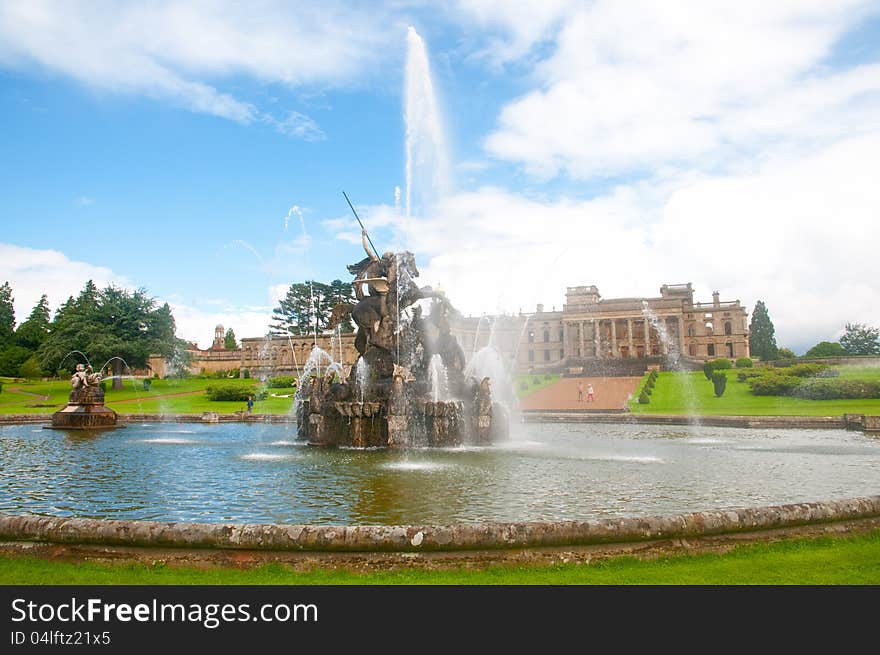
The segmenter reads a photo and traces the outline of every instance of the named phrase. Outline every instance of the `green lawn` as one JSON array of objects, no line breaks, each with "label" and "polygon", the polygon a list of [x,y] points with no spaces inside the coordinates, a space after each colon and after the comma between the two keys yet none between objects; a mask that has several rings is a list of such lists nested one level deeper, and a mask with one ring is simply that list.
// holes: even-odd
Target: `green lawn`
[{"label": "green lawn", "polygon": [[[191,378],[182,380],[170,379],[152,379],[149,391],[143,390],[143,380],[125,380],[123,390],[115,391],[108,388],[104,399],[108,406],[120,413],[200,413],[206,411],[216,411],[222,413],[232,413],[246,409],[245,401],[210,401],[203,391],[209,386],[235,386],[246,384],[257,390],[261,383],[256,379],[216,379]],[[49,414],[66,405],[71,386],[67,380],[52,381],[4,382],[0,398],[0,414]],[[280,389],[268,389],[269,394],[292,395],[288,398],[275,398],[270,396],[265,400],[255,402],[254,412],[280,414],[289,412],[292,406],[294,389]],[[45,400],[38,396],[49,396]],[[169,394],[190,394],[176,396]]]},{"label": "green lawn", "polygon": [[529,374],[523,374],[521,375],[516,375],[514,381],[516,394],[518,398],[522,398],[538,390],[554,383],[560,379],[560,375],[542,374],[531,375]]},{"label": "green lawn", "polygon": [[533,566],[495,566],[484,569],[464,569],[425,571],[410,568],[370,573],[356,573],[343,570],[315,570],[300,574],[283,565],[275,564],[247,570],[218,568],[201,569],[139,564],[113,565],[49,561],[33,558],[0,558],[0,584],[15,585],[125,584],[142,585],[183,584],[216,585],[290,584],[301,585],[339,584],[553,584],[695,584],[714,585],[737,584],[840,584],[873,585],[880,583],[880,530],[862,535],[790,540],[767,544],[741,545],[729,553],[673,556],[650,560],[623,557],[586,564],[565,564]]},{"label": "green lawn", "polygon": [[[880,414],[880,399],[860,400],[809,400],[776,396],[755,396],[750,393],[748,383],[739,383],[736,378],[736,369],[727,370],[728,383],[722,398],[715,397],[713,385],[707,380],[702,372],[679,373],[667,372],[660,373],[648,405],[637,403],[638,393],[634,394],[629,406],[631,413],[650,414],[742,415],[772,415],[839,416],[845,413]],[[856,379],[880,379],[880,369],[863,367],[838,367],[841,377]]]}]

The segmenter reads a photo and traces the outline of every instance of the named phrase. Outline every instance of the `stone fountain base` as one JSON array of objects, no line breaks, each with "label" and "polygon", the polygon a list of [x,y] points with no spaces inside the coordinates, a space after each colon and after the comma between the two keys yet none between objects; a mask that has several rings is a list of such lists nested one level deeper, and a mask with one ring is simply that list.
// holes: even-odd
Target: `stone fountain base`
[{"label": "stone fountain base", "polygon": [[46,429],[82,430],[90,430],[124,428],[125,426],[117,423],[117,413],[104,405],[104,392],[99,386],[91,386],[77,388],[70,393],[68,405],[63,409],[53,413],[51,426],[45,426]]}]

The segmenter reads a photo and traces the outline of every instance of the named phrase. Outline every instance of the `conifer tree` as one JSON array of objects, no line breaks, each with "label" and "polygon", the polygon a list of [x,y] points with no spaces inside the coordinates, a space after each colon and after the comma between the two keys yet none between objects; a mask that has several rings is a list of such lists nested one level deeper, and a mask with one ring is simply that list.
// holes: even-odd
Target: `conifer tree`
[{"label": "conifer tree", "polygon": [[757,300],[749,327],[750,332],[749,339],[751,357],[758,357],[763,361],[778,359],[778,349],[775,336],[775,329],[771,320],[766,306],[763,301]]}]

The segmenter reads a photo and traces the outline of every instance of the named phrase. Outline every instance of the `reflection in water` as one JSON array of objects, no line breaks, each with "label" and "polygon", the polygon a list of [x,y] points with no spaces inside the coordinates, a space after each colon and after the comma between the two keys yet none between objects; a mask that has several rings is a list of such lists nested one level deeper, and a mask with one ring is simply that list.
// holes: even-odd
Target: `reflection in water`
[{"label": "reflection in water", "polygon": [[0,512],[103,518],[125,518],[168,521],[399,524],[573,519],[695,511],[715,507],[737,507],[807,501],[873,494],[880,486],[880,442],[853,431],[754,430],[695,426],[686,429],[614,424],[520,426],[524,433],[496,446],[407,451],[308,448],[295,440],[291,426],[264,424],[187,425],[189,426],[133,425],[124,431],[93,433],[34,430],[32,426],[0,426]]}]

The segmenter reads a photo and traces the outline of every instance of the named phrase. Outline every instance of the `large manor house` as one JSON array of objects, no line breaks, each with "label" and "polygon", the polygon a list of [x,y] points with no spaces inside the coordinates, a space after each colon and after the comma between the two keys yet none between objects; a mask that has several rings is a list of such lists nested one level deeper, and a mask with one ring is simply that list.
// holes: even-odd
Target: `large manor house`
[{"label": "large manor house", "polygon": [[[606,375],[633,374],[646,369],[649,363],[667,360],[670,356],[685,364],[696,365],[703,361],[722,357],[732,359],[749,356],[748,314],[739,300],[721,301],[718,292],[712,293],[712,302],[695,302],[692,283],[660,286],[660,297],[640,298],[602,298],[596,286],[568,287],[563,309],[547,311],[539,304],[534,313],[457,318],[452,328],[468,359],[480,349],[491,345],[506,363],[514,363],[513,371],[523,373],[564,372]],[[243,376],[245,368],[251,376],[297,375],[314,347],[321,347],[346,367],[355,364],[354,334],[320,334],[316,336],[283,336],[277,335],[243,338],[239,349],[224,348],[224,327],[217,326],[213,345],[207,349],[191,348],[189,369],[195,374],[238,370]],[[166,372],[165,362],[158,357],[151,360],[151,368],[162,377]]]}]

